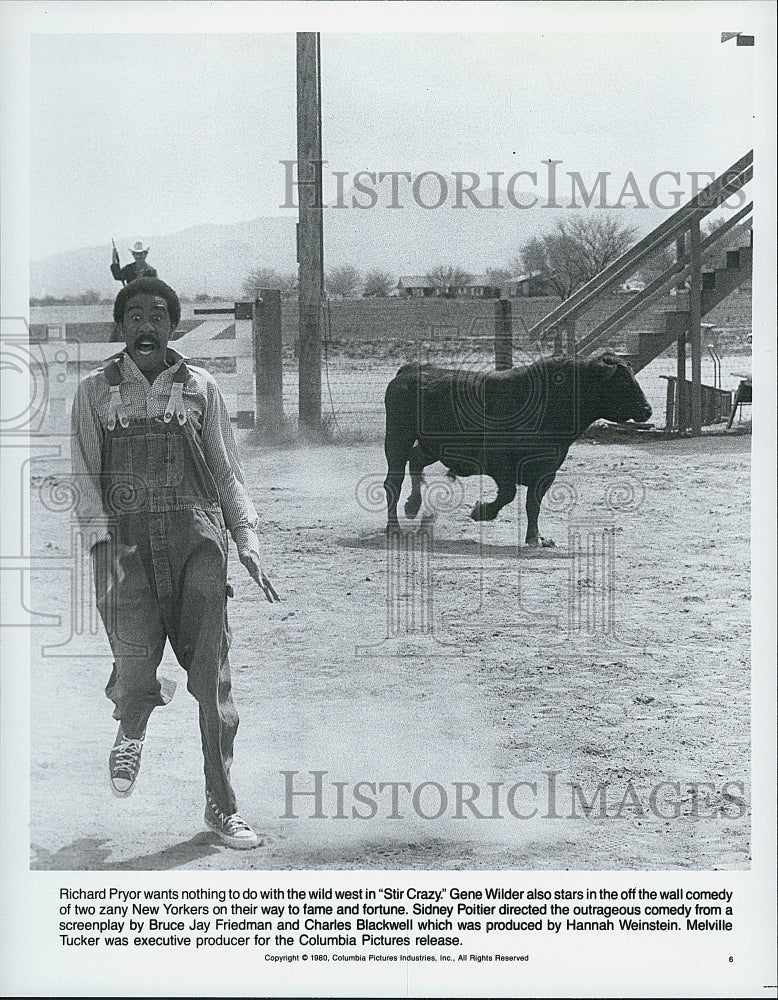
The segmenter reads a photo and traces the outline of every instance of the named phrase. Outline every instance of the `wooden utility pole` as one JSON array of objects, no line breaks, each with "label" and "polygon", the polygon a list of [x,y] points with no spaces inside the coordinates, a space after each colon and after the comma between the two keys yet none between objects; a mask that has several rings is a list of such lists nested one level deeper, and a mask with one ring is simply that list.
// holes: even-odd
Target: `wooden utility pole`
[{"label": "wooden utility pole", "polygon": [[297,257],[299,265],[299,394],[298,417],[301,431],[319,435],[321,428],[321,337],[323,277],[322,148],[321,125],[320,48],[319,33],[299,32],[297,38],[297,164],[299,211],[297,238]]}]

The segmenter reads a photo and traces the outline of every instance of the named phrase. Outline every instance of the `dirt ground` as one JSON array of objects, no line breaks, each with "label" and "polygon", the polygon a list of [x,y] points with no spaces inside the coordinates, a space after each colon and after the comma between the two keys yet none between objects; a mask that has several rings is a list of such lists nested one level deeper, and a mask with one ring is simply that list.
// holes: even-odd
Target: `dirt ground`
[{"label": "dirt ground", "polygon": [[[467,516],[480,491],[493,496],[491,481],[468,480],[440,500],[441,479],[431,478],[441,510],[432,528],[387,554],[380,484],[384,471],[381,443],[276,450],[241,444],[250,490],[260,513],[264,563],[283,601],[267,605],[231,552],[234,693],[241,717],[233,774],[241,810],[262,834],[264,845],[251,853],[226,850],[203,826],[202,762],[195,704],[169,649],[160,671],[179,682],[175,699],[151,718],[136,792],[122,801],[108,790],[107,756],[116,728],[103,689],[111,667],[107,640],[90,622],[91,594],[79,598],[80,578],[68,571],[70,513],[46,500],[47,476],[68,473],[67,459],[32,462],[32,551],[54,561],[32,581],[32,608],[62,616],[62,624],[35,631],[31,668],[31,867],[58,870],[283,869],[744,869],[750,866],[749,434],[688,440],[593,440],[574,444],[541,516],[541,532],[555,537],[557,547],[518,552],[524,493],[491,524],[476,524]],[[404,782],[393,814],[390,787],[374,794],[378,813],[370,819],[353,793],[357,782]],[[606,808],[570,818],[576,782],[589,802],[604,788]],[[316,771],[322,773],[322,818],[311,818],[315,797],[296,796],[288,813],[284,790],[313,791]],[[456,782],[476,785],[483,819],[456,800]],[[658,797],[650,791],[662,782],[679,782]]]}]

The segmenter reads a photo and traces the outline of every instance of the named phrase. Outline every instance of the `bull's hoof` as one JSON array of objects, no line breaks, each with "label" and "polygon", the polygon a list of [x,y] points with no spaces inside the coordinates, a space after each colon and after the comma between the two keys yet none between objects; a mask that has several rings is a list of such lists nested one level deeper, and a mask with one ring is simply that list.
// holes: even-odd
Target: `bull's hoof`
[{"label": "bull's hoof", "polygon": [[539,536],[525,539],[525,546],[529,548],[539,548],[544,547],[551,548],[555,548],[556,544],[553,539]]},{"label": "bull's hoof", "polygon": [[404,506],[405,515],[412,520],[417,516],[421,507],[421,497],[417,499],[410,497],[406,502]]}]

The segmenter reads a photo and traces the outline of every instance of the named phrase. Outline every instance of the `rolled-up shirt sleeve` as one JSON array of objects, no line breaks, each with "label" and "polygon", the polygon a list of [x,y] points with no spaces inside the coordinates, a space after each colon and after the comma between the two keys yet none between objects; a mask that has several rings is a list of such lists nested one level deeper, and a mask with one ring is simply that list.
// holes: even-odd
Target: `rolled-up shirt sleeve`
[{"label": "rolled-up shirt sleeve", "polygon": [[244,475],[227,408],[217,384],[209,380],[206,411],[203,422],[202,437],[203,450],[218,490],[225,523],[240,551],[251,550],[259,553],[257,530],[258,515],[247,491]]},{"label": "rolled-up shirt sleeve", "polygon": [[85,380],[80,383],[74,399],[71,415],[71,466],[77,519],[81,528],[84,545],[90,546],[109,537],[110,523],[103,504],[101,485],[102,450],[104,431],[100,423],[91,400],[89,382]]}]

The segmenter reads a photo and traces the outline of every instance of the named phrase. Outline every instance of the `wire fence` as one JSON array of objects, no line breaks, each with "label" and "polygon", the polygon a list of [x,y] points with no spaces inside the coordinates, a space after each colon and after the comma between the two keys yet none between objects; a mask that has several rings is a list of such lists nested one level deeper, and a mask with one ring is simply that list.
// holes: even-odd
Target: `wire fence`
[{"label": "wire fence", "polygon": [[[477,336],[461,337],[453,344],[450,338],[438,340],[431,336],[428,340],[408,344],[399,357],[382,356],[383,343],[364,344],[366,357],[355,357],[330,343],[323,344],[322,383],[322,421],[333,436],[345,439],[371,439],[380,437],[384,430],[384,395],[387,385],[402,364],[415,360],[471,370],[490,371],[494,369],[493,337]],[[667,383],[663,376],[676,376],[675,350],[671,348],[658,357],[638,374],[638,381],[653,411],[652,422],[659,429],[664,428]],[[743,352],[721,354],[721,387],[734,393],[741,379],[751,374],[751,357],[746,345]],[[284,412],[293,421],[297,411],[297,372],[295,358],[287,357],[284,366]],[[515,366],[528,364],[549,353],[514,343],[513,360]],[[714,385],[716,376],[714,360],[706,354],[703,358],[702,379],[705,384]],[[743,340],[749,335],[743,330]]]},{"label": "wire fence", "polygon": [[[387,385],[402,364],[412,361],[429,362],[449,367],[488,371],[494,369],[495,301],[408,301],[384,300],[341,300],[322,306],[322,418],[332,437],[345,440],[378,439],[384,432],[384,394]],[[721,387],[734,392],[743,376],[751,374],[751,293],[733,295],[705,319],[715,324],[706,332],[706,343],[712,343],[721,358]],[[30,342],[46,342],[50,323],[66,328],[66,341],[106,340],[111,333],[110,312],[104,305],[73,313],[69,307],[31,311]],[[553,341],[531,341],[526,332],[552,307],[556,300],[540,299],[512,300],[512,363],[518,367],[553,353]],[[283,400],[286,422],[293,427],[298,416],[297,301],[289,298],[282,303],[283,377]],[[664,426],[667,384],[662,375],[676,375],[675,351],[672,346],[638,374],[638,380],[654,412],[652,420],[659,429]],[[232,374],[233,357],[202,362],[220,379]],[[713,361],[704,348],[702,382],[714,385]],[[643,330],[658,319],[649,310],[639,317]],[[189,330],[198,321],[185,311],[181,326]],[[621,335],[622,341],[638,331],[634,329]]]}]

